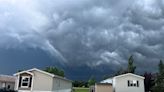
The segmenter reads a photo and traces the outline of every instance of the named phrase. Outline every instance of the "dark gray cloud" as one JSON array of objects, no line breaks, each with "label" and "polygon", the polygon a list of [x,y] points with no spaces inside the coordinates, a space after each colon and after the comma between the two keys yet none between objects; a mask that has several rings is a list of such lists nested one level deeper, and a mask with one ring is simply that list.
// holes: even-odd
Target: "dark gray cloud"
[{"label": "dark gray cloud", "polygon": [[[159,59],[163,59],[164,37],[164,26],[163,28],[164,20],[164,4],[163,0],[138,0],[134,1],[130,0],[52,0],[0,0],[0,47],[3,48],[39,48],[45,51],[50,53],[51,55],[60,59],[61,63],[67,64],[69,66],[79,66],[86,65],[90,67],[95,67],[108,64],[112,70],[116,70],[115,66],[123,67],[126,65],[128,57],[133,54],[139,69],[154,70],[155,66],[156,66]],[[146,65],[151,63],[151,66]]]}]

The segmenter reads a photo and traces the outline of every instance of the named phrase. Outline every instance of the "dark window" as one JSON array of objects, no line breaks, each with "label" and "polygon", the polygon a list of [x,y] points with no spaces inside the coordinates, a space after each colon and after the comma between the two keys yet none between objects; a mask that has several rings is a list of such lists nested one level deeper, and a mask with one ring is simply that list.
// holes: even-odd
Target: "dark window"
[{"label": "dark window", "polygon": [[133,80],[128,80],[128,87],[139,87],[139,81]]},{"label": "dark window", "polygon": [[139,87],[139,81],[137,81],[137,87]]},{"label": "dark window", "polygon": [[130,85],[130,81],[128,79],[128,88]]},{"label": "dark window", "polygon": [[30,76],[22,76],[21,85],[22,88],[29,88],[30,78]]},{"label": "dark window", "polygon": [[22,86],[28,86],[28,83],[22,83]]},{"label": "dark window", "polygon": [[28,82],[29,80],[29,78],[25,78],[24,77],[23,82]]}]

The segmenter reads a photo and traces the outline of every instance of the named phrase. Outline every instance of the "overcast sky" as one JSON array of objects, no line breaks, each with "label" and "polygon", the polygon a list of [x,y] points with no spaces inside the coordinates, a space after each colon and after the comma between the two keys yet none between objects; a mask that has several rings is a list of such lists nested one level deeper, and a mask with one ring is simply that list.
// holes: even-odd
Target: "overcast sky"
[{"label": "overcast sky", "polygon": [[[137,67],[137,72],[149,71],[153,72],[157,70],[157,65],[160,59],[164,59],[164,0],[0,0],[0,72],[8,74],[13,73],[17,70],[23,68],[27,69],[34,67],[42,68],[51,65],[55,65],[63,68],[67,70],[68,75],[75,79],[82,78],[88,78],[92,73],[85,75],[88,77],[83,76],[87,71],[91,71],[107,73],[113,73],[113,71],[116,71],[121,68],[125,68],[127,63],[128,58],[130,55],[134,55],[135,63]],[[97,76],[101,76],[99,75],[96,73]]]}]

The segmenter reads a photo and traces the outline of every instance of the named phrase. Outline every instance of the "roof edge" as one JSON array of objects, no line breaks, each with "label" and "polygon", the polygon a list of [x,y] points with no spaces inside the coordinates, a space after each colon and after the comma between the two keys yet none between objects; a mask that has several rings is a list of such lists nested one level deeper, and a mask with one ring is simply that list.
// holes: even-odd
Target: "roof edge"
[{"label": "roof edge", "polygon": [[125,74],[120,75],[113,77],[115,78],[122,77],[127,75],[131,75],[142,79],[146,79],[142,76],[131,73],[127,73]]},{"label": "roof edge", "polygon": [[33,75],[34,75],[34,74],[28,71],[23,71],[19,72],[12,75],[16,76],[23,73],[27,73]]},{"label": "roof edge", "polygon": [[37,71],[43,73],[52,77],[56,76],[55,75],[42,70],[35,68],[31,68],[33,69],[25,70],[29,72],[32,71]]}]

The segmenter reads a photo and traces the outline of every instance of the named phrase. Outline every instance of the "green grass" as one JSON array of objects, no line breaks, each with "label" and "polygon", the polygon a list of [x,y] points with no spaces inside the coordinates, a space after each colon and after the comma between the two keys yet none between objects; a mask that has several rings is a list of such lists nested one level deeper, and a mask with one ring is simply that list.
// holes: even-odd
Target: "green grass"
[{"label": "green grass", "polygon": [[74,91],[72,92],[89,92],[89,88],[73,88]]}]

